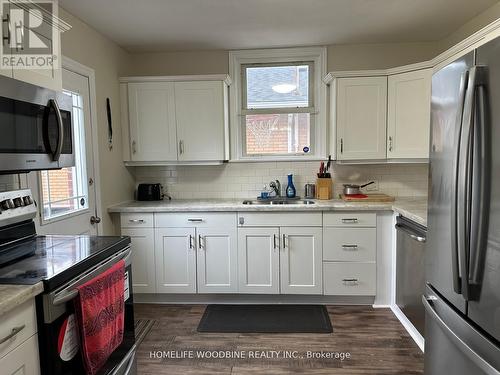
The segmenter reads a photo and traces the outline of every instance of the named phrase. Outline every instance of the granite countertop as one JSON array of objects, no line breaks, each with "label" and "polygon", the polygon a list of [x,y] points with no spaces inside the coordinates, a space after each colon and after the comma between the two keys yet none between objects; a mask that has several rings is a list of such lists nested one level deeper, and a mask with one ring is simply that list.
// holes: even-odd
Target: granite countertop
[{"label": "granite countertop", "polygon": [[38,283],[33,285],[8,285],[6,284],[0,285],[0,316],[6,313],[21,304],[43,292],[43,282]]},{"label": "granite countertop", "polygon": [[267,212],[278,211],[391,211],[395,211],[408,218],[422,225],[427,226],[427,199],[423,197],[421,198],[397,198],[395,202],[380,203],[378,202],[346,202],[340,199],[324,200],[315,200],[315,204],[308,205],[300,204],[277,205],[261,204],[256,204],[246,205],[242,203],[244,199],[203,199],[160,201],[147,202],[143,201],[128,201],[108,208],[108,212],[113,213],[160,212],[206,212],[251,211]]}]

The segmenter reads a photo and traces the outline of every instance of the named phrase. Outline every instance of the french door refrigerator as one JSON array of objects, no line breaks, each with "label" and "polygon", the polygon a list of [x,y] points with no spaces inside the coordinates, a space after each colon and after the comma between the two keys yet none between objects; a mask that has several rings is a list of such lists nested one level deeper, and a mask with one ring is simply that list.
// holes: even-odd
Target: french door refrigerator
[{"label": "french door refrigerator", "polygon": [[425,375],[449,374],[460,375],[500,374],[500,39],[496,39],[467,54],[435,73],[432,80],[430,178],[426,267],[426,292],[422,299],[426,310],[425,347]]}]

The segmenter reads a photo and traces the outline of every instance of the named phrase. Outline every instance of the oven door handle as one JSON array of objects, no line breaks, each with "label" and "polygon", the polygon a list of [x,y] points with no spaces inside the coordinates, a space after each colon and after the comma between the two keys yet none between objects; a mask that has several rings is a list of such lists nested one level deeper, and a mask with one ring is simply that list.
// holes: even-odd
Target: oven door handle
[{"label": "oven door handle", "polygon": [[71,300],[77,296],[78,292],[77,287],[92,279],[105,271],[121,260],[124,259],[126,264],[131,252],[131,248],[127,247],[125,250],[117,254],[110,259],[104,261],[99,264],[92,269],[87,273],[77,278],[72,281],[65,287],[61,290],[55,293],[52,303],[54,305],[60,305],[65,303]]},{"label": "oven door handle", "polygon": [[[136,345],[134,344],[133,346],[125,357],[122,361],[116,368],[117,369],[110,374],[112,375],[116,375],[120,374],[125,375],[129,375],[133,374],[132,369],[133,366],[135,361],[136,351]],[[127,367],[126,367],[125,371],[122,371],[123,367],[124,367],[125,363],[127,363]]]}]

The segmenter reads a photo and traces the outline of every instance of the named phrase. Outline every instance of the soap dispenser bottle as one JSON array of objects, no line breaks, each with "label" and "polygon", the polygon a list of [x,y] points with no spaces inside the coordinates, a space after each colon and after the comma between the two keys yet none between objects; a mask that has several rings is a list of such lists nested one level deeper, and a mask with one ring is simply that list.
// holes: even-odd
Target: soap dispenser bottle
[{"label": "soap dispenser bottle", "polygon": [[293,174],[288,174],[288,184],[286,190],[286,194],[287,198],[294,198],[296,195],[296,189],[293,183]]}]

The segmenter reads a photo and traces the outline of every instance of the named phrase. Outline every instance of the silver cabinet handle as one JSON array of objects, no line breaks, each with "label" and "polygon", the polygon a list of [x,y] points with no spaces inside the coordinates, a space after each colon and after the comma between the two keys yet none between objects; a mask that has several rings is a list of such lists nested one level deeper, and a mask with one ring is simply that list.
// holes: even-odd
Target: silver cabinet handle
[{"label": "silver cabinet handle", "polygon": [[346,278],[342,279],[343,284],[349,286],[354,286],[359,285],[359,279],[355,278]]},{"label": "silver cabinet handle", "polygon": [[141,219],[129,219],[129,222],[132,223],[145,223],[145,220]]},{"label": "silver cabinet handle", "polygon": [[179,142],[179,153],[181,156],[184,152],[184,142],[185,141],[181,140]]},{"label": "silver cabinet handle", "polygon": [[275,251],[278,247],[277,241],[278,243],[279,241],[278,237],[275,233],[273,236],[273,244]]},{"label": "silver cabinet handle", "polygon": [[12,328],[11,333],[4,337],[5,338],[0,339],[0,344],[2,344],[6,342],[17,335],[19,333],[25,328],[25,324],[21,325],[23,326],[20,326]]},{"label": "silver cabinet handle", "polygon": [[393,137],[391,136],[389,136],[389,152],[392,152],[393,150]]},{"label": "silver cabinet handle", "polygon": [[358,250],[358,245],[354,244],[343,244],[342,247],[343,250]]},{"label": "silver cabinet handle", "polygon": [[136,146],[136,142],[134,139],[132,142],[132,152],[134,155],[137,151]]},{"label": "silver cabinet handle", "polygon": [[204,221],[202,218],[190,218],[186,219],[190,222],[193,222],[200,223]]},{"label": "silver cabinet handle", "polygon": [[343,218],[342,221],[342,223],[358,223],[358,219],[356,218]]},{"label": "silver cabinet handle", "polygon": [[284,234],[282,235],[283,243],[283,249],[287,248],[286,247],[286,235]]},{"label": "silver cabinet handle", "polygon": [[203,248],[202,241],[202,236],[200,235],[198,235],[198,245],[199,249],[202,249]]},{"label": "silver cabinet handle", "polygon": [[191,235],[189,235],[189,249],[193,249],[194,245],[193,247],[193,236]]},{"label": "silver cabinet handle", "polygon": [[342,137],[340,140],[340,152],[343,153],[344,144],[343,139]]},{"label": "silver cabinet handle", "polygon": [[[24,28],[23,23],[21,20],[19,23],[15,23],[14,25],[15,41],[16,46],[16,50],[19,51],[19,49],[23,50],[24,49],[23,45],[24,37]],[[20,32],[20,41],[18,41],[18,36],[17,38],[18,33],[18,29]]]}]

